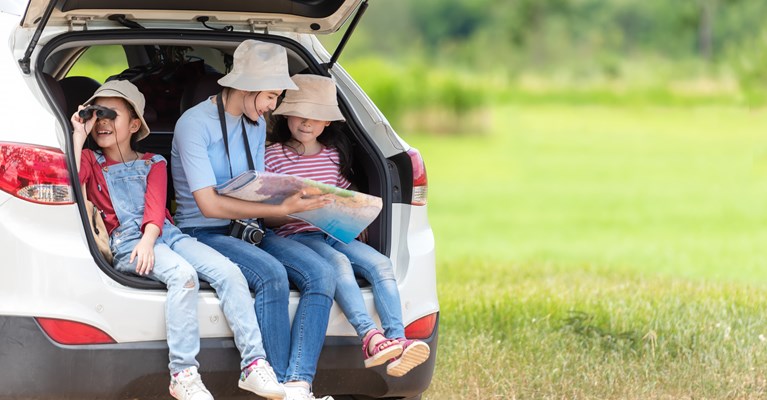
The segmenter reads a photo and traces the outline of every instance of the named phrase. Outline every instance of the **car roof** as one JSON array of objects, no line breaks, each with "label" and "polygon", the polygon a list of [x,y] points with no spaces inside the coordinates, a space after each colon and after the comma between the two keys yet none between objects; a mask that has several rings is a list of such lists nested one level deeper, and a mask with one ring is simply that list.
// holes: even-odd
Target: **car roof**
[{"label": "car roof", "polygon": [[[47,26],[68,26],[73,18],[97,21],[107,21],[110,15],[122,14],[127,19],[139,22],[144,21],[153,21],[196,22],[198,17],[208,17],[210,22],[237,24],[249,24],[254,27],[276,31],[283,31],[309,33],[332,33],[338,30],[364,0],[231,0],[225,1],[195,0],[59,0],[52,12]],[[26,28],[35,27],[42,17],[52,0],[30,0],[22,24]]]}]

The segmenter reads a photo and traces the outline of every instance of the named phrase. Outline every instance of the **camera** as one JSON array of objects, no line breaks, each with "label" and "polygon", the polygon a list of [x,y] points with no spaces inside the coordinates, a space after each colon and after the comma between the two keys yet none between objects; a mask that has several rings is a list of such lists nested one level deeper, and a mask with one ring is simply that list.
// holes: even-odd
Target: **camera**
[{"label": "camera", "polygon": [[90,105],[78,111],[79,117],[85,120],[90,120],[95,111],[97,119],[108,119],[112,120],[117,117],[117,113],[113,110],[102,106],[96,105]]},{"label": "camera", "polygon": [[265,233],[259,222],[260,221],[254,221],[232,220],[230,227],[229,235],[240,239],[251,244],[258,245],[264,237]]}]

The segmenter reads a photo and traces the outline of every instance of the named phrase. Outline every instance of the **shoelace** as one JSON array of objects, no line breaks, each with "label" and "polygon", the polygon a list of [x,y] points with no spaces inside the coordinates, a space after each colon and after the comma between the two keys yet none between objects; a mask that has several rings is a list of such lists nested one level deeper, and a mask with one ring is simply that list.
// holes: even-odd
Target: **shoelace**
[{"label": "shoelace", "polygon": [[179,379],[178,381],[185,393],[189,396],[196,394],[197,393],[203,392],[207,391],[198,375],[187,379]]},{"label": "shoelace", "polygon": [[272,377],[275,381],[276,379],[276,374],[275,376],[273,370],[265,368],[266,367],[259,367],[261,368],[257,368],[257,372],[262,381],[270,381]]},{"label": "shoelace", "polygon": [[[260,380],[263,382],[266,382],[272,380],[275,382],[277,381],[276,375],[272,369],[265,366],[253,365],[249,367],[248,376],[255,372]],[[247,379],[247,376],[242,377]]]}]

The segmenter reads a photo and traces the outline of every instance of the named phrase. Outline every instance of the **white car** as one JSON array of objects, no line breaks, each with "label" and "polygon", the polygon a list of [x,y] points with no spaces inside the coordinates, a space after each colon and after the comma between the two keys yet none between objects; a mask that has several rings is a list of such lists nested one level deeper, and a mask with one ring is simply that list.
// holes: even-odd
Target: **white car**
[{"label": "white car", "polygon": [[[287,49],[291,71],[332,76],[337,82],[340,103],[355,148],[354,182],[360,190],[383,198],[382,212],[369,228],[369,244],[393,260],[400,291],[407,337],[424,339],[432,348],[430,359],[401,379],[388,376],[383,366],[365,370],[360,341],[337,305],[333,307],[313,389],[315,393],[343,398],[420,398],[432,379],[437,351],[439,305],[437,299],[433,233],[427,220],[425,168],[419,152],[405,144],[369,98],[335,60],[340,51],[331,56],[314,35],[334,32],[348,23],[350,33],[367,5],[367,0],[246,0],[224,1],[178,0],[0,0],[0,90],[0,271],[0,398],[135,399],[166,398],[168,377],[164,319],[165,287],[157,282],[116,272],[101,256],[91,234],[74,165],[69,116],[102,83],[89,76],[73,76],[72,69],[103,46],[117,46],[125,56],[122,78],[132,80],[147,96],[146,118],[153,133],[141,143],[145,150],[169,156],[175,121],[182,111],[219,90],[215,80],[225,72],[235,47],[245,38],[277,43]],[[214,396],[237,397],[249,394],[238,389],[239,357],[215,293],[203,283],[200,293],[201,375]],[[361,281],[369,311],[376,316],[371,290]],[[291,314],[295,309],[299,295],[292,293]]]}]

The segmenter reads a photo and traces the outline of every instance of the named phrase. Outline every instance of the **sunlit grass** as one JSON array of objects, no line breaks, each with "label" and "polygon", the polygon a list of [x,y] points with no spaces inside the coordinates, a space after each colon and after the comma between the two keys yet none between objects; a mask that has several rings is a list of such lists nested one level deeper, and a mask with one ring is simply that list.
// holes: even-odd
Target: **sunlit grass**
[{"label": "sunlit grass", "polygon": [[767,240],[767,141],[767,114],[743,109],[714,108],[646,109],[544,106],[495,108],[492,135],[436,136],[406,136],[407,140],[424,154],[429,176],[429,212],[437,237],[438,259],[474,258],[555,263],[585,263],[649,273],[660,273],[693,277],[734,279],[767,282],[767,257],[759,250]]},{"label": "sunlit grass", "polygon": [[735,108],[635,108],[611,107],[517,106],[494,109],[491,135],[440,136],[409,135],[405,138],[424,154],[429,175],[429,211],[437,242],[438,274],[442,315],[436,376],[425,398],[530,398],[614,398],[618,399],[675,398],[763,398],[767,393],[767,322],[761,314],[767,305],[767,258],[763,249],[767,235],[767,113]]}]

